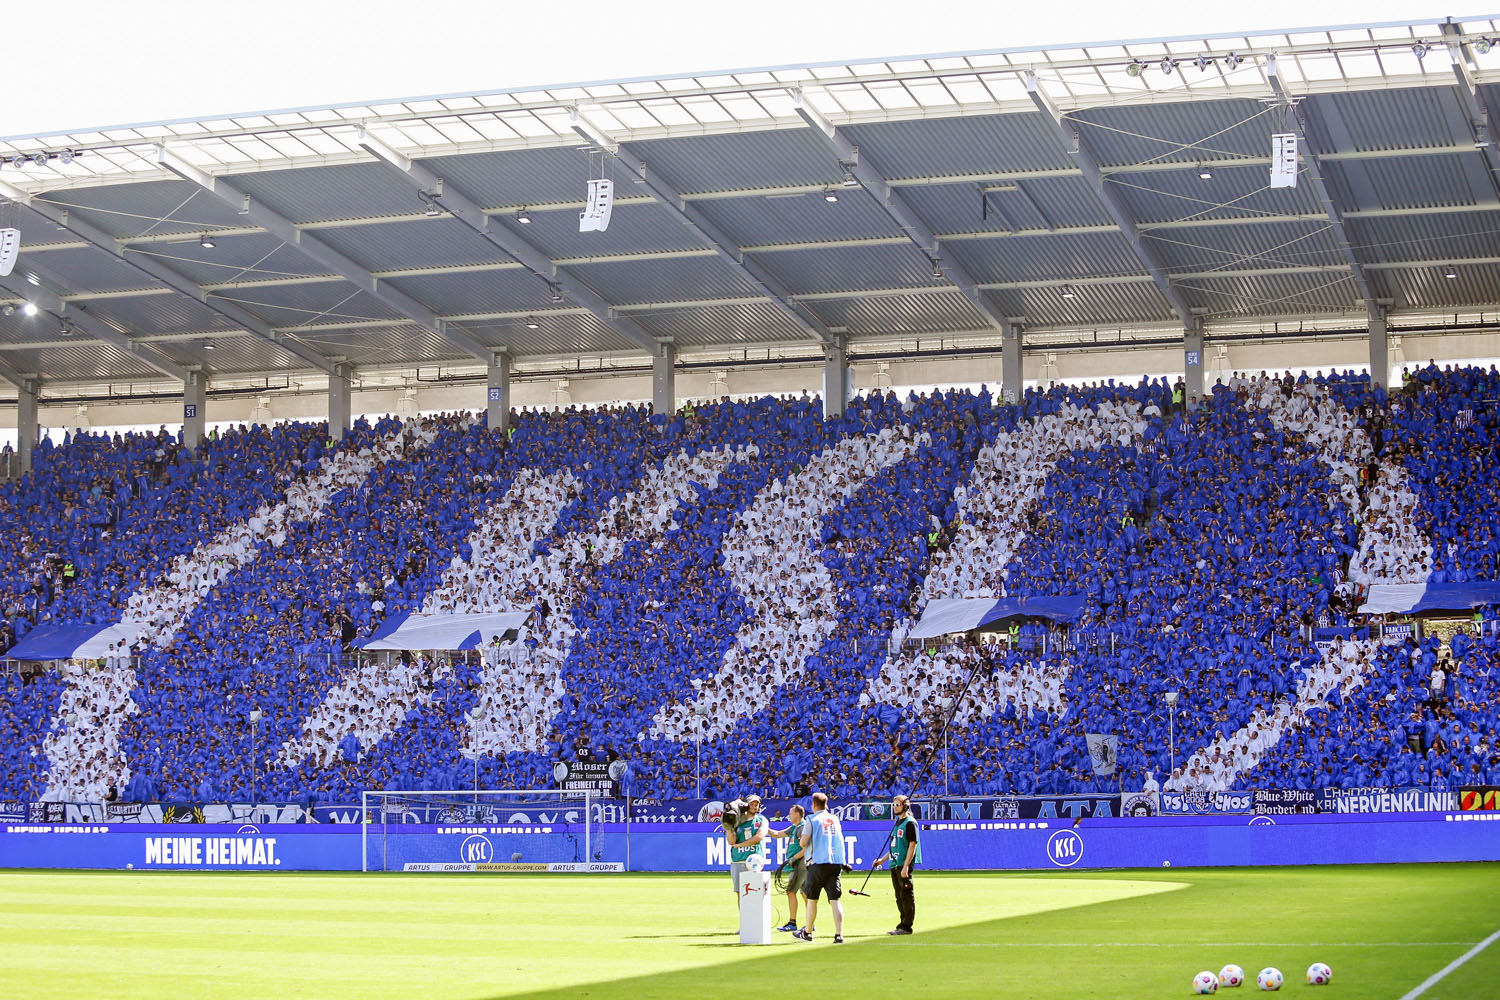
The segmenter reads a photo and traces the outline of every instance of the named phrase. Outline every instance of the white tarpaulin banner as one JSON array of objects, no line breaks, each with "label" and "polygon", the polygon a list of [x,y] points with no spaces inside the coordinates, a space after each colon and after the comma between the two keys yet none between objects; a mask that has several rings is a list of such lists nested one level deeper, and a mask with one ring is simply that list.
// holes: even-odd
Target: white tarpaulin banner
[{"label": "white tarpaulin banner", "polygon": [[521,628],[530,616],[521,611],[500,613],[469,613],[434,615],[413,614],[394,623],[389,622],[361,646],[366,650],[455,650],[477,648],[498,635]]},{"label": "white tarpaulin banner", "polygon": [[962,598],[945,598],[931,601],[925,609],[920,620],[908,635],[911,638],[928,638],[946,634],[966,632],[978,627],[998,602],[995,598],[966,599]]}]

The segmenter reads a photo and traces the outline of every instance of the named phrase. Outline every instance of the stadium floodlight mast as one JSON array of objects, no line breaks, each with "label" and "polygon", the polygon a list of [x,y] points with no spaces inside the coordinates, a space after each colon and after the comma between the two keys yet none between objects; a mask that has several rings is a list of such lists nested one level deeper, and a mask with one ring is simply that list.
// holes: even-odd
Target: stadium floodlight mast
[{"label": "stadium floodlight mast", "polygon": [[1169,779],[1175,772],[1175,711],[1179,698],[1179,691],[1171,690],[1164,693],[1164,699],[1169,709]]},{"label": "stadium floodlight mast", "polygon": [[250,752],[252,768],[251,799],[251,805],[253,806],[258,797],[258,772],[257,745],[258,725],[263,717],[263,712],[258,708],[253,708],[247,716],[252,731]]},{"label": "stadium floodlight mast", "polygon": [[694,711],[697,723],[695,728],[696,758],[695,772],[696,776],[696,797],[702,800],[701,761],[701,750],[703,730],[705,720],[709,710],[707,705],[701,701],[694,705]]}]

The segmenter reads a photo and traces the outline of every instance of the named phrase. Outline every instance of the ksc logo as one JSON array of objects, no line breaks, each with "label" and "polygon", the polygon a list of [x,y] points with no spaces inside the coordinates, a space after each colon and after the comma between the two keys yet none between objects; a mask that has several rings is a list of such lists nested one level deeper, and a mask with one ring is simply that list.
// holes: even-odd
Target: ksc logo
[{"label": "ksc logo", "polygon": [[1084,845],[1081,836],[1072,830],[1063,830],[1052,834],[1048,841],[1047,852],[1049,861],[1059,867],[1071,867],[1077,864],[1083,855]]},{"label": "ksc logo", "polygon": [[487,837],[475,835],[464,840],[460,849],[460,861],[466,863],[488,863],[492,860],[493,852],[492,844]]}]

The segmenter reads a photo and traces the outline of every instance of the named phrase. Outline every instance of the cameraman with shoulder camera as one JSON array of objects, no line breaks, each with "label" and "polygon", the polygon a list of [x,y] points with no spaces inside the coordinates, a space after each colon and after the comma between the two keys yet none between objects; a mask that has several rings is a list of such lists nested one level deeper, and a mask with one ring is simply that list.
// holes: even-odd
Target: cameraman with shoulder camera
[{"label": "cameraman with shoulder camera", "polygon": [[760,814],[761,802],[759,795],[753,795],[726,803],[723,822],[726,840],[730,848],[730,868],[734,892],[737,899],[741,890],[741,874],[750,869],[752,862],[757,870],[764,867],[766,856],[765,840],[769,834],[769,821]]}]

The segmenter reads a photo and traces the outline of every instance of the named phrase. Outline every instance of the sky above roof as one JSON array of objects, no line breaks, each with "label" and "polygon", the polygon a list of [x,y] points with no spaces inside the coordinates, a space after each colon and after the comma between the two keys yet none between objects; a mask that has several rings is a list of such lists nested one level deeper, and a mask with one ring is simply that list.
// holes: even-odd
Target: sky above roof
[{"label": "sky above roof", "polygon": [[440,94],[477,93],[564,83],[962,51],[1054,45],[1067,48],[1089,42],[1388,21],[1423,21],[1474,13],[1466,10],[1447,12],[1420,0],[1264,0],[1254,5],[1214,5],[1195,2],[1021,4],[951,0],[849,0],[840,4],[821,0],[637,0],[631,3],[578,0],[544,3],[449,0],[431,6],[390,0],[263,0],[251,6],[193,0],[154,0],[146,6],[89,0],[64,8],[35,4],[7,11],[6,88],[0,103],[0,137],[79,131],[104,126]]}]

